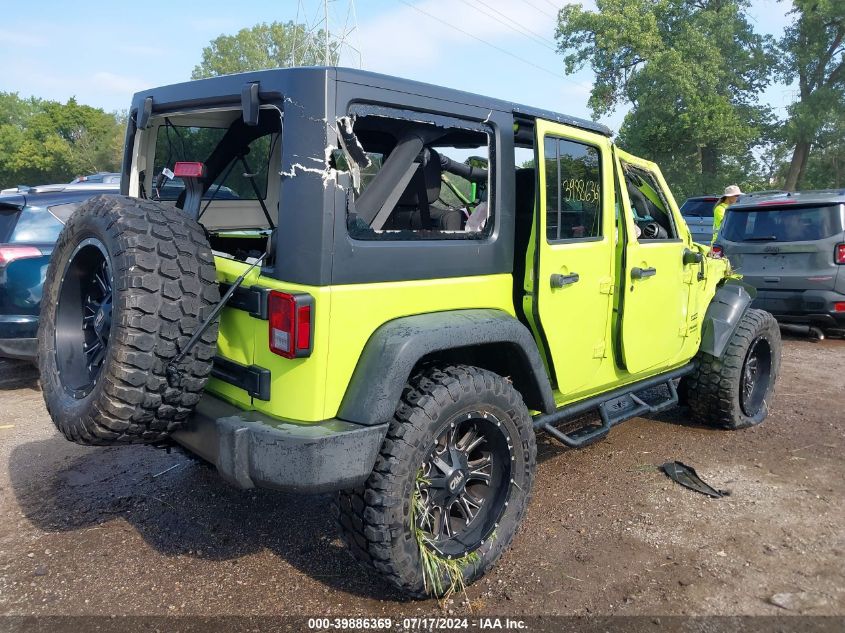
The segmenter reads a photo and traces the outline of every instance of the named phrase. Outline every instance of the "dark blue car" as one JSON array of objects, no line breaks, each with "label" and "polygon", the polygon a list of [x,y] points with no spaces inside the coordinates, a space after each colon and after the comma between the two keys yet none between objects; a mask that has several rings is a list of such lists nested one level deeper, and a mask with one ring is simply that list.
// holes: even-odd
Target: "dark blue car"
[{"label": "dark blue car", "polygon": [[54,245],[66,221],[80,204],[92,196],[102,193],[118,193],[118,186],[71,185],[19,188],[17,192],[0,195],[0,357],[35,360],[37,328],[44,280]]}]

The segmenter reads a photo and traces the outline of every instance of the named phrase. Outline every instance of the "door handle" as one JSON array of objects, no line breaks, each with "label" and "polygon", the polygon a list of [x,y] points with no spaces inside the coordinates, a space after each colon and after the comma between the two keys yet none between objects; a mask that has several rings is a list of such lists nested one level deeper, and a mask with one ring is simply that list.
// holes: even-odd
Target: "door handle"
[{"label": "door handle", "polygon": [[631,275],[632,279],[641,279],[654,276],[657,274],[656,268],[652,267],[643,268],[637,267],[631,268]]},{"label": "door handle", "polygon": [[552,288],[563,288],[564,286],[573,284],[578,282],[580,278],[578,272],[565,275],[559,274],[552,274],[550,278],[550,283]]}]

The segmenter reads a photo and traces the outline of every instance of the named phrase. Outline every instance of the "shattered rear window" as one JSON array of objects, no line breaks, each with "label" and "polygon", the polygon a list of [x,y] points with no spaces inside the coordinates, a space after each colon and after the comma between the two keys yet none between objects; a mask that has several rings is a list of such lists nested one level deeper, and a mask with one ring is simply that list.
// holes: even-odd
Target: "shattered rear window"
[{"label": "shattered rear window", "polygon": [[454,126],[380,115],[341,118],[338,124],[340,147],[332,152],[332,167],[350,173],[352,182],[347,211],[347,227],[352,238],[368,240],[476,239],[488,237],[492,229],[490,133],[478,125]]}]

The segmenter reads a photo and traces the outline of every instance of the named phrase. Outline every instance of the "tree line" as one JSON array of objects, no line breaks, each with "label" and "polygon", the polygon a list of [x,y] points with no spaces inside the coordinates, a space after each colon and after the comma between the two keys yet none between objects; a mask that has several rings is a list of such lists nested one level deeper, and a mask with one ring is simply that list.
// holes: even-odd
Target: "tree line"
[{"label": "tree line", "polygon": [[[589,66],[595,77],[588,105],[596,119],[622,106],[629,109],[616,139],[623,148],[658,162],[677,197],[716,192],[733,182],[748,190],[845,187],[845,0],[793,0],[787,28],[779,37],[756,32],[748,0],[596,0],[596,10],[586,10],[579,4],[568,4],[559,11],[556,38],[566,74]],[[0,187],[67,181],[79,174],[119,170],[126,116],[79,104],[74,99],[61,103],[0,92]],[[325,58],[324,34],[290,22],[272,22],[214,38],[205,48],[191,78],[195,79],[264,68],[321,64]],[[794,101],[781,112],[762,101],[765,90],[778,82],[795,90]],[[337,62],[337,48],[329,43],[329,63]]]},{"label": "tree line", "polygon": [[[737,183],[747,189],[845,187],[845,0],[794,0],[787,14],[790,23],[779,37],[756,33],[747,0],[597,0],[595,11],[586,10],[579,4],[564,5],[559,14],[556,38],[568,74],[589,66],[596,78],[588,102],[594,116],[606,115],[621,105],[630,107],[617,138],[620,145],[633,153],[650,158],[660,165],[677,196],[719,192],[726,184]],[[777,82],[794,87],[796,98],[782,113],[760,101],[766,89]]]}]

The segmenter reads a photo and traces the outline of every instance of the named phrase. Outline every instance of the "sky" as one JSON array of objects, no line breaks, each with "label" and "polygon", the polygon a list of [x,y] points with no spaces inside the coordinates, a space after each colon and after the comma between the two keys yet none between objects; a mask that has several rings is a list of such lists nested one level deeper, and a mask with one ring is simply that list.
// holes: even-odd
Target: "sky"
[{"label": "sky", "polygon": [[[322,17],[323,0],[205,0],[201,2],[164,0],[94,2],[87,0],[38,0],[27,2],[0,0],[4,15],[0,25],[0,91],[63,101],[75,96],[78,102],[113,111],[128,109],[133,92],[147,88],[186,81],[201,58],[201,49],[219,34],[231,34],[257,23],[298,19],[310,25]],[[562,57],[554,51],[555,9],[566,3],[562,0],[329,0],[331,32],[340,33],[358,24],[345,40],[360,53],[345,47],[340,64],[479,93],[589,119],[587,103],[593,76],[588,68],[574,75],[564,76]],[[752,0],[751,15],[759,32],[779,35],[787,23],[790,0]],[[781,114],[794,97],[794,89],[774,84],[762,97]],[[626,112],[623,107],[601,121],[617,131]],[[347,19],[353,7],[357,22]],[[581,3],[592,8],[593,0]]]}]

